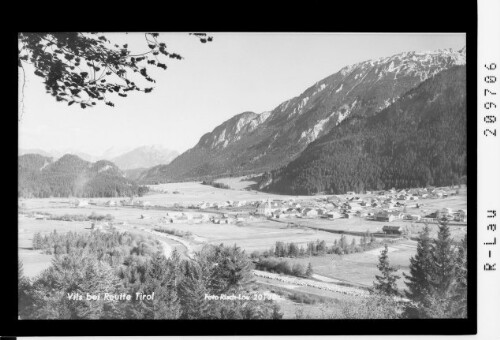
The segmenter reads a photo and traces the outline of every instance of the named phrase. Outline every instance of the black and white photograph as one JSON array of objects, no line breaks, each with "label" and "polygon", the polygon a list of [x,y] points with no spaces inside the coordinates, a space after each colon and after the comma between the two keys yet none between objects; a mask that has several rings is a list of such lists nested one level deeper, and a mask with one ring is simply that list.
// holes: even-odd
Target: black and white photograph
[{"label": "black and white photograph", "polygon": [[20,32],[18,38],[18,320],[275,320],[468,319],[468,229],[467,140],[467,120],[466,33],[220,32]]}]

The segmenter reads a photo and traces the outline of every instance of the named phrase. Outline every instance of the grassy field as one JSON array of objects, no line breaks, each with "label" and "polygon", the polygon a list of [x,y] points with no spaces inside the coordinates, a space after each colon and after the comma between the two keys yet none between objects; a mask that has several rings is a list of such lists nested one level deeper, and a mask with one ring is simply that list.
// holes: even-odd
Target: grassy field
[{"label": "grassy field", "polygon": [[[320,231],[316,231],[309,229],[288,228],[283,224],[265,220],[256,222],[242,223],[237,225],[231,224],[214,224],[210,223],[196,224],[170,224],[165,227],[191,232],[196,237],[197,243],[201,242],[205,243],[216,244],[224,243],[230,245],[236,244],[249,252],[256,250],[261,251],[267,250],[278,241],[288,243],[293,242],[299,245],[306,246],[308,242],[319,240],[325,240],[328,245],[332,245],[334,241],[340,239],[341,235]],[[347,235],[346,238],[350,243],[353,237],[359,242],[360,237]]]},{"label": "grassy field", "polygon": [[48,234],[55,230],[58,232],[63,233],[71,231],[80,232],[89,232],[90,222],[75,222],[55,221],[37,220],[33,218],[28,218],[23,216],[19,216],[18,223],[19,223],[18,236],[18,255],[23,264],[24,274],[29,277],[34,277],[42,271],[50,266],[52,257],[51,255],[42,254],[41,251],[31,249],[33,236],[37,231],[43,234]]},{"label": "grassy field", "polygon": [[[313,267],[314,273],[343,281],[347,283],[364,287],[372,286],[376,274],[379,274],[377,267],[379,254],[383,247],[366,252],[343,255],[338,255],[314,256],[306,258],[295,258],[286,259],[291,263],[299,263],[305,266],[310,262]],[[409,260],[416,252],[416,242],[410,241],[403,241],[392,244],[389,244],[389,263],[399,269],[398,275],[402,276],[402,272],[408,273]],[[399,279],[398,284],[398,288],[405,288],[403,281]]]}]

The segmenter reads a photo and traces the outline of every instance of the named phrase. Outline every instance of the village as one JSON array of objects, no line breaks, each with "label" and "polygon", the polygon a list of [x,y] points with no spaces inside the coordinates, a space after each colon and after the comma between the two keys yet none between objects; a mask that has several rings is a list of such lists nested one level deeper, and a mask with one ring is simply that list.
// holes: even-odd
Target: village
[{"label": "village", "polygon": [[[368,191],[362,194],[348,192],[344,195],[323,195],[315,197],[293,197],[285,199],[269,198],[262,198],[258,200],[230,200],[210,202],[205,201],[199,202],[182,203],[176,202],[170,205],[162,205],[154,204],[146,199],[132,198],[118,200],[112,199],[106,201],[78,199],[73,202],[75,207],[97,206],[138,208],[147,211],[141,212],[140,219],[149,219],[148,210],[166,210],[165,216],[161,218],[161,223],[196,223],[233,224],[262,219],[285,221],[306,224],[307,221],[318,220],[328,221],[357,218],[367,221],[388,222],[398,221],[416,223],[436,223],[441,219],[445,218],[449,224],[466,226],[467,220],[467,208],[455,209],[445,206],[439,209],[432,209],[432,205],[427,203],[446,199],[459,194],[459,189],[453,188],[418,188],[405,190]],[[398,226],[385,226],[380,230],[373,231],[388,234],[408,234],[408,230]],[[179,195],[180,191],[173,191],[172,195]],[[168,194],[168,192],[160,191],[161,193]]]}]

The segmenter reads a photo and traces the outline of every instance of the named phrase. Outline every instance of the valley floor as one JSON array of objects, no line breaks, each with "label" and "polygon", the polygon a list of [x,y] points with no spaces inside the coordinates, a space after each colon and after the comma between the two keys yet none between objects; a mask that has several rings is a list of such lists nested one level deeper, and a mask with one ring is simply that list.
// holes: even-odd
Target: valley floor
[{"label": "valley floor", "polygon": [[[74,199],[62,198],[38,199],[20,199],[19,204],[20,209],[19,224],[19,257],[23,263],[25,275],[33,278],[50,265],[51,256],[32,249],[32,240],[35,233],[47,234],[55,230],[59,233],[71,231],[87,233],[91,231],[91,222],[63,221],[49,220],[46,213],[54,216],[71,215],[109,214],[113,216],[112,226],[120,230],[152,236],[161,243],[167,256],[175,249],[188,258],[205,244],[235,244],[249,253],[268,250],[278,241],[305,246],[309,241],[324,240],[330,247],[342,234],[313,229],[318,226],[325,230],[379,233],[383,225],[407,225],[415,236],[424,224],[404,221],[381,222],[369,221],[360,217],[331,220],[315,218],[293,218],[276,221],[255,214],[247,208],[195,209],[186,206],[205,201],[219,202],[226,201],[251,201],[271,199],[287,200],[291,198],[306,205],[321,196],[283,196],[245,190],[252,183],[233,179],[227,182],[236,185],[238,189],[219,189],[197,183],[172,183],[155,186],[154,192],[141,198],[156,207],[143,208],[132,206],[106,206],[107,199],[102,198],[89,200],[92,204],[82,207],[75,207]],[[381,248],[363,252],[344,255],[329,255],[287,259],[291,263],[312,264],[315,275],[308,281],[317,282],[311,285],[300,279],[256,271],[255,280],[267,291],[286,296],[291,293],[301,293],[317,297],[318,301],[312,304],[298,303],[287,298],[277,300],[285,314],[285,318],[294,318],[298,315],[321,318],[334,314],[336,304],[357,297],[351,292],[366,292],[366,288],[371,286],[378,271],[376,267]],[[401,239],[389,244],[389,261],[399,269],[399,273],[408,271],[409,259],[416,253],[416,241]],[[412,213],[425,209],[429,211],[446,207],[457,209],[467,209],[466,189],[462,194],[442,199],[427,199],[421,209],[410,208]],[[211,219],[222,218],[223,214],[239,215],[240,219],[227,224],[215,224]],[[155,231],[159,227],[192,233],[187,237],[181,237]],[[454,237],[461,238],[466,232],[467,226],[451,226]],[[360,236],[345,234],[349,244],[353,238],[359,244]],[[437,232],[437,225],[431,224],[433,233]],[[202,219],[195,219],[194,215],[203,215]],[[401,279],[397,286],[405,288]],[[292,221],[297,227],[288,227]],[[176,219],[172,224],[169,219]]]}]

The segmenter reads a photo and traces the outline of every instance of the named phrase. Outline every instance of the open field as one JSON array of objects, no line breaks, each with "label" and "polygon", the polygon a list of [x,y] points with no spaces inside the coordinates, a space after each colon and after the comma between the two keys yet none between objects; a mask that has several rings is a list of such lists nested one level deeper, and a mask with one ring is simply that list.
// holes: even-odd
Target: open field
[{"label": "open field", "polygon": [[[407,227],[411,233],[410,236],[417,237],[419,232],[421,232],[425,225],[424,223],[401,220],[391,221],[390,222],[372,221],[367,220],[361,217],[354,217],[347,219],[337,219],[333,220],[321,219],[291,218],[283,221],[296,223],[305,226],[316,228],[329,229],[333,231],[358,232],[382,233],[382,228],[385,226],[400,226],[404,228]],[[452,225],[449,226],[452,237],[457,240],[461,240],[467,231],[466,226],[456,226]],[[429,223],[430,233],[431,237],[436,237],[438,229],[438,225],[434,223]]]},{"label": "open field", "polygon": [[[207,202],[219,202],[229,200],[234,200],[239,201],[244,200],[249,201],[267,199],[288,199],[292,198],[299,199],[307,199],[311,197],[307,196],[292,196],[271,194],[255,191],[228,189],[221,189],[195,182],[185,182],[181,183],[170,183],[148,186],[156,191],[168,191],[168,193],[149,193],[143,198],[154,205],[171,206],[176,203],[185,205],[204,201]],[[215,180],[224,184],[227,181],[221,180]],[[246,187],[246,183],[241,186]],[[175,191],[179,193],[174,194]]]},{"label": "open field", "polygon": [[[224,244],[231,245],[236,244],[244,249],[249,253],[255,250],[262,251],[267,250],[278,241],[288,243],[293,242],[300,246],[306,247],[307,243],[318,240],[325,240],[327,245],[331,246],[335,240],[340,239],[341,235],[320,231],[315,231],[310,229],[286,228],[283,224],[265,220],[260,222],[244,223],[239,225],[227,224],[213,224],[209,223],[199,224],[174,224],[168,225],[165,227],[191,232],[195,238],[195,243]],[[346,238],[349,243],[354,238],[359,242],[360,237],[347,235]]]},{"label": "open field", "polygon": [[242,176],[240,177],[236,177],[222,178],[214,180],[215,182],[224,184],[229,186],[231,188],[229,189],[238,190],[248,190],[252,185],[256,185],[258,183],[256,182],[248,179],[248,176]]},{"label": "open field", "polygon": [[18,255],[23,264],[24,274],[29,277],[34,277],[42,271],[50,266],[52,257],[51,255],[44,254],[37,250],[32,250],[32,243],[33,235],[37,232],[44,234],[48,234],[55,230],[58,232],[63,233],[71,231],[80,232],[89,232],[90,223],[80,222],[49,221],[43,220],[37,220],[33,218],[28,218],[21,215],[18,220],[19,225],[18,234]]},{"label": "open field", "polygon": [[[306,267],[310,261],[315,273],[331,278],[337,279],[349,284],[365,287],[372,286],[376,274],[379,274],[377,267],[379,254],[383,247],[366,252],[343,255],[333,255],[319,256],[307,258],[299,258],[289,259],[289,263],[300,263]],[[409,261],[410,257],[416,254],[416,242],[412,241],[401,241],[388,246],[390,250],[388,255],[390,263],[399,269],[398,275],[402,276],[402,272],[408,273]],[[405,288],[402,278],[398,282],[399,288]]]}]

